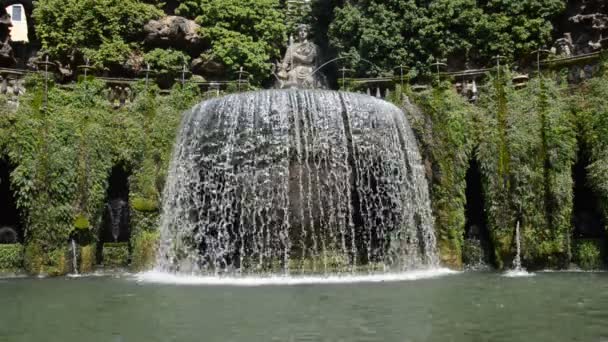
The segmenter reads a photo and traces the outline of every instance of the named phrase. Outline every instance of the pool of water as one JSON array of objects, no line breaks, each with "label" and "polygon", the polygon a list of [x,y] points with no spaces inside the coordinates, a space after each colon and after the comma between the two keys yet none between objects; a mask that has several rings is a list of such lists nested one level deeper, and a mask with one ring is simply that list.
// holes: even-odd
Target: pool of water
[{"label": "pool of water", "polygon": [[608,273],[538,273],[532,277],[509,278],[497,273],[459,273],[436,278],[382,282],[274,285],[257,286],[207,285],[200,284],[180,285],[145,282],[135,276],[38,279],[0,279],[0,341],[99,341],[116,342],[139,341],[223,341],[469,341],[608,341]]}]

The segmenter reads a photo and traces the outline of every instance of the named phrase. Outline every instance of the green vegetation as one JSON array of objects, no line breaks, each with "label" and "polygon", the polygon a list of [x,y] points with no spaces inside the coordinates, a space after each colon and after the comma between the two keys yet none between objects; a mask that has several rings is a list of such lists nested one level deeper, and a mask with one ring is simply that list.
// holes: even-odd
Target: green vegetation
[{"label": "green vegetation", "polygon": [[[70,91],[50,85],[47,110],[43,110],[43,85],[38,78],[28,80],[29,91],[22,98],[18,111],[0,116],[0,148],[12,164],[17,166],[10,176],[19,210],[23,213],[26,241],[26,268],[33,273],[62,273],[61,258],[53,253],[59,248],[67,248],[71,233],[85,229],[94,241],[99,234],[110,170],[116,165],[126,165],[131,171],[130,192],[133,199],[142,198],[146,206],[133,208],[132,223],[134,233],[141,229],[156,229],[158,211],[150,211],[151,207],[157,208],[175,137],[181,118],[181,113],[197,101],[197,88],[187,85],[184,90],[177,86],[169,96],[158,96],[158,90],[152,86],[148,92],[139,85],[133,86],[138,95],[135,103],[114,111],[105,98],[103,82],[92,80],[76,84]],[[47,270],[51,258],[53,270]]]},{"label": "green vegetation", "polygon": [[[566,267],[573,259],[584,268],[597,268],[604,254],[597,244],[586,241],[571,241],[573,197],[572,168],[579,154],[589,160],[586,168],[591,188],[598,196],[608,219],[608,72],[571,89],[556,81],[561,72],[552,72],[533,79],[521,90],[511,83],[513,74],[508,67],[490,72],[475,106],[456,93],[450,81],[438,81],[428,90],[416,93],[398,86],[391,100],[404,107],[420,144],[430,186],[439,253],[444,264],[459,268],[465,258],[475,259],[479,250],[465,241],[466,174],[472,159],[480,165],[485,203],[485,213],[495,260],[500,268],[509,267],[515,252],[514,229],[520,223],[524,264],[529,267]],[[81,246],[80,270],[87,273],[93,267],[111,168],[120,165],[130,174],[132,268],[138,271],[152,266],[158,245],[160,200],[181,115],[202,97],[193,84],[177,85],[167,95],[153,85],[147,88],[142,82],[130,85],[135,99],[117,110],[107,103],[107,84],[91,78],[67,85],[50,84],[47,98],[40,75],[26,79],[27,91],[17,109],[0,96],[0,156],[14,166],[10,179],[23,220],[25,245],[0,246],[0,270],[23,267],[31,273],[61,275],[69,269],[68,241],[74,237]],[[556,17],[564,14],[566,0],[429,0],[360,0],[344,1],[330,0],[316,4],[310,17],[316,37],[325,37],[337,56],[347,57],[358,75],[390,75],[401,64],[411,69],[408,77],[428,73],[429,64],[445,57],[454,65],[488,66],[497,53],[512,61],[525,59],[535,49],[550,43]],[[143,45],[143,25],[150,20],[163,17],[162,2],[130,0],[38,0],[34,9],[35,28],[44,53],[73,70],[87,58],[96,66],[121,76],[128,67],[135,71],[145,63],[164,75],[197,58],[199,64],[219,65],[217,78],[234,79],[240,67],[251,73],[250,80],[255,87],[270,82],[272,62],[280,57],[288,36],[284,0],[181,0],[175,12],[201,24],[202,48],[193,55],[173,47],[151,49]],[[109,266],[126,266],[129,251],[126,245],[106,245],[103,252]],[[329,266],[337,268],[345,261],[330,257]],[[320,261],[310,259],[298,268],[311,268]]]},{"label": "green vegetation", "polygon": [[158,231],[143,231],[134,237],[133,241],[132,264],[132,269],[135,271],[143,271],[152,268],[154,264],[160,236]]},{"label": "green vegetation", "polygon": [[[464,66],[464,60],[467,56],[473,64],[487,65],[492,63],[491,58],[498,54],[517,59],[527,57],[529,53],[550,42],[553,28],[551,21],[565,9],[566,0],[516,0],[494,1],[456,0],[436,0],[430,1],[408,0],[381,1],[375,0],[355,0],[335,9],[335,17],[329,29],[329,37],[332,45],[338,52],[339,56],[349,57],[356,67],[359,74],[378,74],[382,72],[392,73],[392,69],[402,64],[415,68],[414,73],[427,70],[429,65],[437,58],[455,57]],[[374,67],[362,59],[372,62]]]},{"label": "green vegetation", "polygon": [[36,33],[42,44],[43,50],[53,58],[58,60],[65,65],[75,66],[82,62],[83,58],[89,58],[94,65],[112,68],[121,66],[129,59],[141,54],[140,35],[145,24],[150,20],[162,16],[162,11],[153,5],[136,0],[37,0],[33,15],[36,22]]},{"label": "green vegetation", "polygon": [[96,256],[95,245],[87,245],[81,247],[79,253],[79,272],[84,274],[92,272],[96,263]]},{"label": "green vegetation", "polygon": [[11,273],[17,271],[23,267],[23,245],[19,244],[10,244],[6,245],[0,245],[0,273]]},{"label": "green vegetation", "polygon": [[604,242],[595,240],[585,240],[579,241],[574,245],[574,252],[573,254],[574,260],[581,269],[588,270],[596,270],[601,269],[604,265],[604,257],[605,247],[603,246]]},{"label": "green vegetation", "polygon": [[[575,160],[576,146],[576,136],[566,97],[566,89],[555,84],[550,77],[532,80],[525,89],[517,90],[509,83],[497,78],[492,82],[489,90],[480,100],[480,105],[487,113],[479,123],[479,148],[478,156],[482,166],[488,203],[486,208],[499,264],[514,256],[514,230],[518,221],[521,226],[524,257],[528,262],[537,266],[563,266],[567,260],[568,250],[568,240],[571,229],[572,190],[573,186],[571,171]],[[508,73],[504,79],[510,79]]]},{"label": "green vegetation", "polygon": [[103,265],[107,268],[113,268],[124,267],[128,266],[129,258],[129,248],[128,243],[104,243],[102,256],[103,260]]},{"label": "green vegetation", "polygon": [[271,68],[271,62],[280,57],[280,49],[287,43],[286,28],[279,0],[191,0],[181,2],[177,12],[181,15],[193,18],[202,26],[202,37],[209,41],[211,49],[203,53],[200,57],[205,61],[213,61],[221,63],[227,69],[225,73],[228,77],[235,75],[241,66],[251,74],[253,83],[259,83],[269,77]]},{"label": "green vegetation", "polygon": [[462,260],[462,250],[465,220],[464,211],[465,201],[465,177],[472,155],[474,139],[473,130],[474,119],[477,115],[476,109],[454,91],[449,83],[442,83],[433,90],[424,92],[413,97],[414,101],[421,109],[421,113],[417,113],[412,107],[407,110],[410,115],[410,122],[417,134],[421,151],[425,159],[425,165],[427,169],[427,177],[430,181],[430,188],[439,250],[443,262],[449,265],[460,267]]}]

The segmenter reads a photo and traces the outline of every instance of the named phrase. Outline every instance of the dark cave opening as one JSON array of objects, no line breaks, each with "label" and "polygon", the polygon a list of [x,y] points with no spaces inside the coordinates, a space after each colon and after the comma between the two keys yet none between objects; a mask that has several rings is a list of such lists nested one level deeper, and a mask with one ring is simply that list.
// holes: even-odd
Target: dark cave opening
[{"label": "dark cave opening", "polygon": [[0,158],[0,240],[0,244],[6,244],[17,243],[23,240],[23,233],[20,214],[17,208],[15,196],[10,184],[10,175],[14,168],[11,164]]},{"label": "dark cave opening", "polygon": [[494,265],[493,250],[485,213],[485,200],[483,190],[481,169],[479,163],[476,159],[471,159],[469,163],[469,167],[466,174],[466,184],[465,195],[466,199],[465,210],[465,227],[464,234],[463,263],[470,266],[479,266],[483,264],[490,265]]},{"label": "dark cave opening", "polygon": [[583,152],[579,152],[577,163],[574,165],[572,174],[574,182],[573,193],[573,211],[572,215],[573,233],[573,239],[605,239],[606,235],[605,228],[605,221],[602,210],[600,198],[589,183],[587,171],[587,165],[589,165],[589,160]]},{"label": "dark cave opening", "polygon": [[102,223],[99,232],[99,240],[97,252],[98,260],[102,262],[103,244],[108,243],[128,243],[131,235],[130,228],[129,186],[129,178],[131,173],[126,166],[122,164],[118,164],[112,168],[108,181],[108,186],[105,205],[103,213]]}]

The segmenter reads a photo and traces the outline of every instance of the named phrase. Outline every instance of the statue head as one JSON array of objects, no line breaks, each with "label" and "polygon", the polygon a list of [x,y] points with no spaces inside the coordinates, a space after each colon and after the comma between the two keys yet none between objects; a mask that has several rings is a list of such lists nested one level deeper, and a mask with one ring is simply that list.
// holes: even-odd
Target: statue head
[{"label": "statue head", "polygon": [[299,42],[304,41],[309,37],[309,33],[310,29],[308,25],[304,24],[299,24],[296,30],[298,39]]}]

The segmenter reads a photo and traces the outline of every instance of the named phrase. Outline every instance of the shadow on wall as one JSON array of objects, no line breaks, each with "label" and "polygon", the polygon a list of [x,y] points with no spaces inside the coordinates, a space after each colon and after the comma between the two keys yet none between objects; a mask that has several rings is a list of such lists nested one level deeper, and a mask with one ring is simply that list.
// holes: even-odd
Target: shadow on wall
[{"label": "shadow on wall", "polygon": [[495,266],[494,254],[485,214],[485,200],[483,192],[482,180],[482,176],[479,163],[476,159],[472,159],[469,163],[469,167],[466,174],[466,188],[465,193],[466,197],[465,214],[465,231],[463,251],[463,264],[469,268],[477,268],[491,266]]},{"label": "shadow on wall", "polygon": [[10,182],[10,175],[14,167],[4,160],[0,158],[0,240],[0,244],[8,244],[17,243],[23,240],[23,234],[20,215],[17,209],[14,193],[11,189]]},{"label": "shadow on wall", "polygon": [[572,176],[574,181],[573,196],[574,194],[572,220],[572,239],[571,243],[572,253],[572,261],[579,267],[583,269],[592,270],[600,269],[606,267],[607,251],[606,226],[600,197],[590,184],[586,167],[589,165],[589,159],[581,148],[579,154],[578,159],[572,170]]},{"label": "shadow on wall", "polygon": [[606,237],[605,224],[600,198],[590,185],[588,180],[586,167],[589,163],[587,158],[581,153],[573,169],[574,191],[574,196],[572,222],[574,228],[573,235],[573,239],[603,239]]}]

